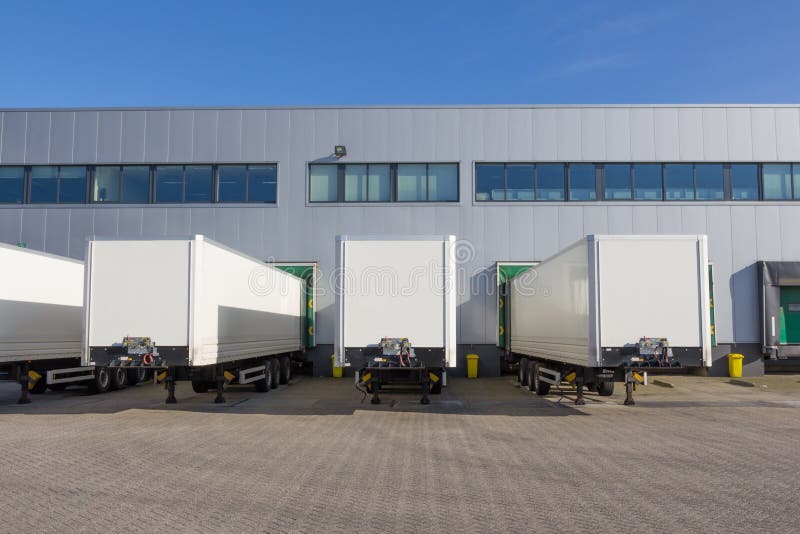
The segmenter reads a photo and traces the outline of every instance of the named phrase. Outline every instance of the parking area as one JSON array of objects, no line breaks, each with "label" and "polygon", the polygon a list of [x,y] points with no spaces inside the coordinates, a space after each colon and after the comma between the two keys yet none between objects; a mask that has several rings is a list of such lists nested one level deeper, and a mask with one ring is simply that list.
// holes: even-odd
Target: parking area
[{"label": "parking area", "polygon": [[586,406],[574,407],[570,390],[539,397],[519,388],[513,378],[452,379],[443,394],[424,407],[413,392],[386,391],[379,407],[363,401],[350,380],[298,377],[292,384],[264,394],[236,385],[226,392],[226,404],[212,404],[213,393],[195,395],[187,382],[178,383],[178,405],[165,406],[163,387],[148,385],[91,397],[79,388],[36,396],[32,405],[16,406],[17,385],[0,382],[0,514],[3,531],[113,531],[141,529],[152,531],[490,531],[719,531],[742,532],[791,530],[799,521],[800,470],[796,461],[800,439],[800,375],[781,375],[756,379],[751,387],[732,385],[729,380],[682,376],[665,378],[673,387],[651,385],[637,389],[635,407],[622,406],[622,387],[610,398],[588,394]]}]

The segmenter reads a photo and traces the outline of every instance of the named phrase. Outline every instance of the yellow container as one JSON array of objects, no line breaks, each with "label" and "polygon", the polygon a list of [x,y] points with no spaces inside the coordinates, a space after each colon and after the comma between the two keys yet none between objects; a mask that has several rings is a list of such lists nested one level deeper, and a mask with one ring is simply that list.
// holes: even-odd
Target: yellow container
[{"label": "yellow container", "polygon": [[744,355],[732,353],[728,354],[729,376],[733,378],[741,378],[743,370],[743,363]]},{"label": "yellow container", "polygon": [[335,355],[331,355],[332,375],[335,378],[341,378],[343,375],[343,368],[335,365]]},{"label": "yellow container", "polygon": [[478,364],[479,356],[476,354],[469,354],[466,356],[467,362],[467,378],[478,378]]}]

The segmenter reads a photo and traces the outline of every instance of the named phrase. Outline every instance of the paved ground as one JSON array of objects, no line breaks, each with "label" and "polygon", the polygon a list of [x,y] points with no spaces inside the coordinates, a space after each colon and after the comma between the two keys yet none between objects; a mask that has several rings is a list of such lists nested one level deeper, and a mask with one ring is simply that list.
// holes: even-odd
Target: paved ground
[{"label": "paved ground", "polygon": [[559,394],[540,398],[518,388],[512,379],[452,380],[445,393],[423,408],[410,393],[387,393],[380,407],[362,403],[350,380],[300,378],[293,385],[261,395],[245,387],[230,388],[225,405],[211,405],[213,393],[195,396],[185,382],[178,387],[179,406],[166,408],[160,387],[142,386],[98,396],[88,396],[78,389],[36,397],[33,405],[17,407],[15,385],[0,383],[0,531],[37,531],[270,531],[439,531],[472,532],[499,531],[686,531],[769,532],[797,530],[800,523],[800,376],[776,376],[758,380],[756,387],[733,386],[725,380],[690,377],[668,378],[674,389],[650,385],[637,391],[637,407],[623,407],[621,394],[602,399],[594,396],[580,410]]}]

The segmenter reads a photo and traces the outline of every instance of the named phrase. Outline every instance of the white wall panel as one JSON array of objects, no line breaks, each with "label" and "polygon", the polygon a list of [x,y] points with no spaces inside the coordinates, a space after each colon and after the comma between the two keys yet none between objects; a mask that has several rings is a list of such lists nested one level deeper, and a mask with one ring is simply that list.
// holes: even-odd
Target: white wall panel
[{"label": "white wall panel", "polygon": [[678,111],[678,118],[679,130],[678,134],[679,142],[679,159],[686,161],[699,161],[703,160],[703,122],[702,109],[698,108],[680,108]]},{"label": "white wall panel", "polygon": [[122,111],[122,151],[121,160],[124,162],[149,162],[145,156],[146,119],[147,115],[145,111]]},{"label": "white wall panel", "polygon": [[0,156],[0,162],[3,164],[21,164],[25,162],[25,153],[27,134],[27,113],[23,112],[14,112],[6,111],[3,115],[2,148],[2,152]]},{"label": "white wall panel", "polygon": [[389,161],[389,133],[390,129],[389,120],[389,112],[385,109],[364,109],[361,116],[362,122],[361,128],[362,134],[363,152],[369,155],[373,161]]},{"label": "white wall panel", "polygon": [[702,142],[704,159],[708,161],[717,161],[722,162],[727,161],[728,156],[727,126],[725,108],[703,108],[702,113],[702,119],[703,137]]},{"label": "white wall panel", "polygon": [[49,112],[29,112],[27,120],[26,163],[35,164],[46,164],[49,162],[51,117]]},{"label": "white wall panel", "polygon": [[[241,161],[242,149],[242,110],[220,110],[218,116],[217,152],[217,156],[220,162],[237,162]],[[284,131],[288,131],[287,127]]]},{"label": "white wall panel", "polygon": [[634,206],[632,209],[632,228],[631,233],[636,234],[658,234],[658,221],[657,210],[652,206]]},{"label": "white wall panel", "polygon": [[578,161],[583,160],[581,152],[581,110],[569,108],[561,108],[556,111],[557,153],[557,159],[564,161],[573,160]]},{"label": "white wall panel", "polygon": [[631,157],[633,161],[652,161],[656,159],[655,136],[655,118],[654,109],[650,108],[634,108],[630,110],[631,150]]},{"label": "white wall panel", "polygon": [[596,234],[605,234],[609,233],[608,214],[608,210],[606,206],[587,206],[582,207],[583,215],[583,235]]},{"label": "white wall panel", "polygon": [[63,256],[68,256],[70,219],[70,211],[66,209],[51,209],[47,211],[45,219],[45,233],[44,250],[50,253]]},{"label": "white wall panel", "polygon": [[511,111],[508,116],[508,157],[509,161],[528,161],[532,158],[533,140],[533,129],[532,114],[531,110],[525,109]]},{"label": "white wall panel", "polygon": [[217,153],[218,117],[218,112],[215,110],[194,110],[193,131],[193,140],[192,161],[201,163],[214,162],[218,160]]},{"label": "white wall panel", "polygon": [[602,161],[607,159],[606,154],[606,134],[607,128],[605,122],[605,110],[601,108],[588,108],[580,110],[580,151],[582,159],[588,161]]},{"label": "white wall panel", "polygon": [[364,150],[362,122],[362,110],[358,109],[345,109],[339,111],[337,143],[345,145],[348,151],[348,159],[355,161],[367,161],[371,155]]},{"label": "white wall panel", "polygon": [[[621,108],[608,108],[604,110],[605,136],[605,158],[609,161],[632,161],[631,120],[631,116],[632,110]],[[650,130],[650,138],[652,141],[652,124]]]},{"label": "white wall panel", "polygon": [[682,214],[681,207],[672,205],[673,206],[660,206],[656,207],[657,221],[657,233],[662,234],[680,234],[682,231],[682,223],[681,218]]},{"label": "white wall panel", "polygon": [[412,134],[411,132],[413,160],[417,161],[434,161],[436,152],[436,115],[428,110],[418,110],[412,110]]},{"label": "white wall panel", "polygon": [[120,162],[121,158],[122,134],[122,115],[120,111],[99,111],[98,129],[97,162],[102,163],[109,163]]},{"label": "white wall panel", "polygon": [[795,206],[781,206],[779,209],[781,230],[780,234],[781,242],[781,256],[783,261],[800,261],[800,240],[797,235],[800,230],[800,210]]},{"label": "white wall panel", "polygon": [[775,108],[777,157],[781,161],[800,161],[800,115],[798,108]]},{"label": "white wall panel", "polygon": [[680,209],[680,231],[675,233],[698,234],[707,234],[707,221],[706,206],[702,206],[683,205]]},{"label": "white wall panel", "polygon": [[506,109],[488,109],[483,111],[483,118],[484,154],[487,161],[507,161],[509,158],[509,149],[508,151],[509,138],[508,117],[509,111]]},{"label": "white wall panel", "polygon": [[633,233],[633,209],[631,206],[621,205],[607,205],[608,232],[612,234],[628,234]]},{"label": "white wall panel", "polygon": [[84,259],[87,245],[87,238],[94,234],[93,223],[95,209],[89,208],[75,208],[69,210],[70,214],[69,223],[69,229],[68,256],[73,258],[82,260]]},{"label": "white wall panel", "polygon": [[192,156],[193,142],[193,130],[194,112],[191,110],[176,110],[170,111],[169,132],[169,150],[168,157],[170,162],[183,163],[191,163],[193,160]]},{"label": "white wall panel", "polygon": [[[759,309],[758,298],[757,277],[755,263],[758,259],[756,243],[757,238],[755,206],[733,206],[731,210],[732,247],[731,251],[732,261],[731,293],[733,330],[734,339],[739,342],[757,342],[759,338],[759,328],[758,321],[754,319],[754,311]],[[717,277],[715,268],[715,282],[720,281],[724,287],[724,278]]]},{"label": "white wall panel", "polygon": [[782,232],[780,214],[780,210],[777,206],[761,205],[756,207],[757,256],[760,261],[778,261],[782,260],[781,247]]},{"label": "white wall panel", "polygon": [[750,108],[726,108],[728,147],[728,159],[731,161],[752,161],[753,157],[753,152],[752,129],[750,112]]},{"label": "white wall panel", "polygon": [[558,144],[558,122],[555,109],[549,108],[533,109],[532,114],[534,126],[534,136],[533,159],[541,161],[555,161],[559,159]]},{"label": "white wall panel", "polygon": [[776,134],[775,113],[773,109],[769,108],[753,108],[750,110],[752,125],[752,135],[753,157],[756,161],[764,161],[768,162],[777,160],[777,147]]},{"label": "white wall panel", "polygon": [[163,163],[169,161],[169,127],[171,118],[169,111],[159,110],[149,110],[146,112],[145,125],[145,160],[149,162],[158,163]]},{"label": "white wall panel", "polygon": [[[266,136],[268,127],[266,118],[267,112],[263,110],[244,110],[242,116],[242,138],[241,155],[242,161],[253,162],[264,161],[266,150]],[[312,139],[313,132],[306,132],[307,139]],[[286,135],[290,135],[292,132],[282,132]]]},{"label": "white wall panel", "polygon": [[714,265],[714,271],[715,279],[723,282],[715,285],[715,310],[721,310],[720,314],[715,314],[716,324],[716,335],[718,343],[728,343],[733,341],[732,304],[730,289],[730,284],[725,282],[731,280],[732,272],[732,263],[731,252],[732,244],[730,207],[725,206],[708,206],[708,241],[709,259]]},{"label": "white wall panel", "polygon": [[75,112],[69,111],[66,112],[56,111],[51,113],[51,123],[49,135],[50,138],[49,143],[50,147],[49,162],[56,164],[68,164],[73,162],[73,153],[75,122]]},{"label": "white wall panel", "polygon": [[679,113],[677,109],[673,108],[656,108],[653,110],[654,122],[655,159],[662,161],[678,161],[681,157],[680,152]]}]

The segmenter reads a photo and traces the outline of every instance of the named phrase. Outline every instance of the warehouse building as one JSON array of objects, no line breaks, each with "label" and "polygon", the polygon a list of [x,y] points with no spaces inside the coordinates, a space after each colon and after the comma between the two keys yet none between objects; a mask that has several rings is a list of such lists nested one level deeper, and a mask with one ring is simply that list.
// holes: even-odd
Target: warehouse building
[{"label": "warehouse building", "polygon": [[[87,236],[150,237],[202,234],[260,259],[317,266],[313,362],[318,373],[327,372],[334,336],[334,297],[335,235],[386,235],[455,234],[459,241],[458,333],[459,354],[479,353],[482,373],[499,373],[502,335],[498,317],[497,265],[540,262],[586,234],[708,234],[712,274],[715,347],[713,374],[725,373],[725,355],[733,351],[746,355],[745,374],[756,375],[791,363],[800,351],[800,113],[800,106],[548,106],[124,109],[0,110],[0,241],[82,259]],[[646,269],[649,262],[669,262],[671,258],[630,258]],[[644,295],[631,308],[659,305]],[[121,291],[121,303],[136,305],[136,296]]]}]

